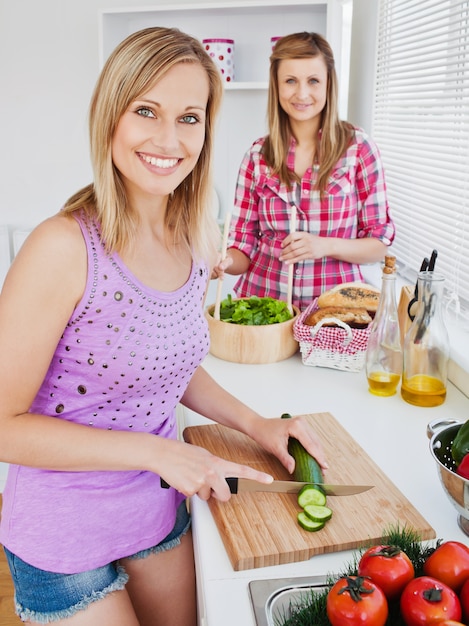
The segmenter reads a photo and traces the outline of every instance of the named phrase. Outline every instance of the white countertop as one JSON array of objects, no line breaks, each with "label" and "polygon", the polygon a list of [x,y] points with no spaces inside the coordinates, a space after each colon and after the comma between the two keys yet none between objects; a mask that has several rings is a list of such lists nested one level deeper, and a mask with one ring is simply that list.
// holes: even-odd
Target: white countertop
[{"label": "white countertop", "polygon": [[[395,396],[387,398],[376,397],[369,393],[364,371],[357,373],[302,365],[300,353],[280,363],[261,365],[245,365],[226,362],[209,355],[204,364],[208,372],[228,390],[266,417],[277,417],[286,411],[292,415],[322,412],[329,412],[340,422],[425,518],[435,530],[438,538],[457,540],[469,544],[469,539],[458,526],[456,510],[448,499],[440,483],[435,462],[430,452],[426,429],[428,422],[438,418],[455,418],[462,422],[469,418],[469,399],[450,383],[445,403],[439,407],[422,408],[409,405],[401,398],[399,390]],[[323,575],[341,570],[350,560],[352,552],[341,552],[315,556],[308,561],[235,572],[232,567],[207,503],[195,497],[192,502],[194,545],[197,566],[199,607],[199,626],[256,626],[248,591],[248,584],[251,580],[299,576]],[[185,425],[196,425],[210,422],[197,414],[186,410],[183,416]]]}]

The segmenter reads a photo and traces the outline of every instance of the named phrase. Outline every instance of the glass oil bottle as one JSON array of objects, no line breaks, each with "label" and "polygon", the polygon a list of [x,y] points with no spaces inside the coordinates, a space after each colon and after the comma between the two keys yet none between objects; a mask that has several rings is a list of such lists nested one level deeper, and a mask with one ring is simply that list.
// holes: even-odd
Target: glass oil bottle
[{"label": "glass oil bottle", "polygon": [[403,359],[395,288],[396,276],[395,257],[390,255],[385,257],[382,279],[382,287],[377,311],[371,325],[365,360],[366,366],[366,373],[370,392],[375,395],[382,396],[391,396],[395,394],[401,378]]},{"label": "glass oil bottle", "polygon": [[415,318],[404,339],[404,364],[401,388],[401,394],[404,400],[411,404],[423,407],[433,407],[443,404],[446,397],[447,375],[450,347],[448,334],[443,317],[442,303],[444,284],[444,277],[431,271],[419,272],[418,283],[419,304]]}]

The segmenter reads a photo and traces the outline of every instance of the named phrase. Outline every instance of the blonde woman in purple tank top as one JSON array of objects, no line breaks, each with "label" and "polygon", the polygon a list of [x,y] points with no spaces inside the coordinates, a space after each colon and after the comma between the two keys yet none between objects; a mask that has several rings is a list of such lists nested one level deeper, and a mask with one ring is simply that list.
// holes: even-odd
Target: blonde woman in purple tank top
[{"label": "blonde woman in purple tank top", "polygon": [[[1,517],[0,535],[14,579],[16,611],[24,622],[83,626],[196,626],[195,577],[187,497],[230,499],[227,475],[269,482],[272,477],[246,466],[221,459],[196,446],[178,440],[175,413],[179,403],[211,419],[250,435],[292,471],[294,463],[285,443],[294,435],[325,466],[321,443],[304,419],[263,418],[222,389],[200,366],[210,346],[203,310],[204,297],[218,248],[219,229],[208,211],[214,123],[223,92],[218,70],[197,40],[174,29],[150,28],[128,36],[109,57],[98,80],[90,106],[90,137],[94,182],[71,197],[60,212],[39,225],[28,238],[13,263],[0,296],[0,460],[10,464]],[[161,479],[171,486],[162,489]]]}]

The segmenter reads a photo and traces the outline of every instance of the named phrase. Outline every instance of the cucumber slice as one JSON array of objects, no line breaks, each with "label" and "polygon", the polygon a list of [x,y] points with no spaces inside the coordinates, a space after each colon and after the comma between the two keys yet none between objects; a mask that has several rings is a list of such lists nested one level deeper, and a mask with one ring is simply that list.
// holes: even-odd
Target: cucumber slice
[{"label": "cucumber slice", "polygon": [[306,485],[300,489],[297,497],[298,505],[303,508],[308,505],[313,505],[326,506],[326,496],[323,491],[319,488],[315,486],[311,485]]},{"label": "cucumber slice", "polygon": [[317,522],[322,522],[324,523],[331,519],[332,515],[332,511],[329,507],[311,504],[304,507],[304,512],[312,521]]},{"label": "cucumber slice", "polygon": [[297,518],[299,525],[305,530],[310,532],[314,532],[319,530],[323,528],[326,522],[320,522],[314,521],[310,518],[303,511],[298,513]]}]

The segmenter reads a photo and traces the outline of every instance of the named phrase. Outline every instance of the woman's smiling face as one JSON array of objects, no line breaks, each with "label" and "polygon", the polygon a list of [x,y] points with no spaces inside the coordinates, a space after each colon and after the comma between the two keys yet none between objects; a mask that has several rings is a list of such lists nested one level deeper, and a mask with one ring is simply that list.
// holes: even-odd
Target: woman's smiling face
[{"label": "woman's smiling face", "polygon": [[321,115],[326,103],[328,74],[325,62],[321,55],[313,57],[298,59],[285,59],[280,61],[278,69],[279,101],[281,107],[290,118],[297,122],[310,121]]},{"label": "woman's smiling face", "polygon": [[178,63],[146,93],[132,103],[119,120],[112,142],[112,156],[114,165],[118,169],[131,202],[151,196],[167,196],[185,179],[195,166],[203,146],[205,137],[205,121],[206,109],[209,93],[209,81],[205,71],[198,63]]}]

